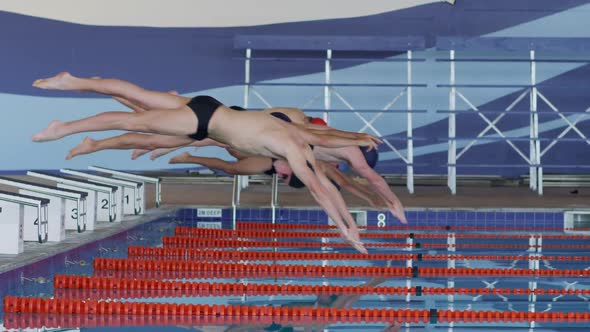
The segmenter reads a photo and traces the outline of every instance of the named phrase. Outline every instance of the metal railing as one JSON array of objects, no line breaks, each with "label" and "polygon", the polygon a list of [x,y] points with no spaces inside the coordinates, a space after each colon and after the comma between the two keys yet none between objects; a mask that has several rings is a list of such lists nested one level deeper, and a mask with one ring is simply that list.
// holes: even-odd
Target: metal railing
[{"label": "metal railing", "polygon": [[[437,87],[449,88],[449,110],[436,110],[440,113],[448,113],[448,159],[447,170],[448,180],[447,184],[452,194],[456,194],[458,160],[480,140],[495,141],[505,141],[520,157],[529,169],[529,187],[540,195],[543,195],[543,173],[544,167],[558,168],[585,167],[581,165],[544,165],[541,158],[559,142],[585,141],[590,146],[590,140],[576,125],[590,114],[590,107],[583,111],[561,111],[540,91],[544,84],[537,81],[538,63],[590,63],[590,59],[586,60],[569,58],[551,59],[538,59],[537,55],[542,52],[553,55],[555,54],[590,53],[590,38],[513,38],[493,37],[471,38],[446,37],[437,39],[437,50],[449,51],[449,59],[436,59],[441,62],[449,62],[449,84],[438,84]],[[456,70],[459,62],[466,63],[529,63],[529,84],[457,84]],[[518,95],[504,110],[481,111],[461,90],[466,89],[499,89],[510,88],[523,89]],[[540,134],[539,99],[548,106],[553,113],[566,123],[567,127],[554,138],[542,138]],[[456,117],[462,113],[470,113],[475,112],[486,124],[485,128],[474,137],[466,138],[457,136]],[[508,115],[529,115],[529,137],[510,137],[499,128],[498,122]],[[492,52],[496,54],[514,53],[519,54],[528,53],[526,58],[509,58],[498,56],[463,58],[456,58],[458,51],[466,53],[473,52]],[[469,167],[521,167],[524,165],[503,165],[478,163],[465,165]],[[529,109],[525,111],[514,110],[517,105],[528,96],[529,98]],[[514,143],[518,141],[524,141],[529,143],[528,155]],[[468,111],[458,111],[457,98],[468,106]],[[466,140],[470,142],[457,153],[457,144],[458,140]],[[563,138],[572,129],[580,138]],[[577,118],[572,122],[565,114],[578,114]],[[485,136],[490,131],[495,132],[495,136]],[[541,141],[548,142],[543,148]],[[493,120],[487,115],[494,115]]]}]

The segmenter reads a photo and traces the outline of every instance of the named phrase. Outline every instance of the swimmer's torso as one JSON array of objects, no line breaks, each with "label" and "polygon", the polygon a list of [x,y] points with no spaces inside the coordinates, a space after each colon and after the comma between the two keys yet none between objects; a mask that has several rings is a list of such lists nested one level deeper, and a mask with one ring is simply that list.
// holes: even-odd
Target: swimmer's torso
[{"label": "swimmer's torso", "polygon": [[295,129],[290,124],[269,115],[266,111],[262,112],[254,111],[238,111],[232,110],[224,106],[220,106],[216,111],[211,119],[209,126],[209,137],[218,141],[229,145],[245,153],[276,158],[283,158],[285,153],[285,143],[290,142],[297,141],[297,135],[293,135]]}]

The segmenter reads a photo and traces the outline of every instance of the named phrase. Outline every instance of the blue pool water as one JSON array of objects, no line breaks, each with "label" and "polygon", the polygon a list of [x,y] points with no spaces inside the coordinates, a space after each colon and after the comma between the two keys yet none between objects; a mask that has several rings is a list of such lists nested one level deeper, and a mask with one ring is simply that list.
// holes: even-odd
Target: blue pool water
[{"label": "blue pool water", "polygon": [[[181,319],[177,317],[151,317],[20,314],[7,314],[2,311],[4,328],[41,328],[42,323],[53,329],[79,328],[83,330],[186,331],[378,331],[558,331],[586,331],[588,323],[563,322],[559,323],[446,323],[439,322],[423,323],[351,323],[325,322],[311,325],[285,322],[259,324],[255,321],[244,323],[221,318],[193,319]],[[155,297],[147,293],[144,297],[122,299],[114,297],[110,300],[202,304],[239,304],[263,306],[300,306],[362,308],[427,309],[557,312],[588,312],[590,308],[589,298],[583,295],[540,295],[533,299],[526,295],[411,295],[366,295],[362,296],[346,295],[233,296],[202,297],[196,296]],[[0,275],[1,295],[66,298],[78,290],[56,290],[53,286],[53,278],[56,274],[79,275],[101,275],[91,266],[96,257],[115,258],[126,258],[128,246],[162,246],[162,236],[172,236],[176,226],[197,226],[194,209],[178,210],[176,218],[165,218],[141,225],[131,230],[19,269]],[[356,277],[304,278],[240,278],[205,280],[210,282],[327,285],[362,285],[366,283],[373,285],[399,287],[507,288],[512,289],[590,289],[590,279],[577,277],[558,278],[544,277],[490,277],[485,276],[477,277],[360,278]],[[508,245],[528,246],[530,232],[504,232],[496,234],[526,235],[518,239],[468,239],[456,238],[456,244],[491,244],[490,248],[459,248],[452,252],[446,249],[447,238],[420,238],[421,233],[444,234],[495,234],[481,231],[456,231],[452,230],[424,231],[412,231],[421,244],[420,248],[371,248],[369,253],[408,253],[428,255],[443,254],[486,255],[513,255],[516,259],[454,260],[456,268],[530,269],[528,256],[537,254],[523,249],[497,248]],[[585,249],[551,248],[562,245],[590,245],[588,238],[574,239],[543,239],[541,255],[568,257],[579,256],[581,260],[540,260],[538,268],[542,270],[590,269],[590,251]],[[260,264],[330,265],[346,266],[407,266],[407,260],[308,260],[286,261],[255,261]],[[278,252],[326,252],[355,253],[351,248],[332,248],[329,243],[340,242],[338,238],[326,240],[324,248],[279,248]],[[419,267],[449,267],[449,260],[412,260],[411,265]],[[408,239],[376,239],[365,240],[366,243],[406,243]],[[562,233],[536,230],[535,235],[557,235]],[[273,251],[268,248],[244,248],[243,251]],[[409,231],[383,231],[371,230],[368,232],[397,233],[407,234]],[[261,213],[241,220],[259,220],[263,217]],[[444,221],[449,225],[461,224],[446,216]],[[538,226],[549,227],[556,225],[551,215],[551,223]],[[462,220],[463,224],[481,224],[476,221]],[[442,248],[433,248],[428,244],[440,244]],[[320,239],[305,239],[300,241],[316,242]],[[509,218],[508,212],[501,212],[504,219]],[[495,220],[493,226],[506,226]],[[181,281],[200,281],[182,278]],[[543,221],[550,219],[543,213]],[[230,223],[224,222],[223,226],[228,227]]]}]

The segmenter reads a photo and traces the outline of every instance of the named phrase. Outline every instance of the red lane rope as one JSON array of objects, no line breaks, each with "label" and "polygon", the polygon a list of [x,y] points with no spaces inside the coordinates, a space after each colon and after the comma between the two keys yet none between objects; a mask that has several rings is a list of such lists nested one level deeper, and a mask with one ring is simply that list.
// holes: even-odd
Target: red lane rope
[{"label": "red lane rope", "polygon": [[437,322],[464,322],[471,323],[494,322],[541,322],[552,322],[559,323],[568,322],[572,323],[577,322],[585,322],[590,320],[590,312],[584,312],[526,312],[504,311],[481,311],[459,310],[455,311],[447,310],[437,310]]},{"label": "red lane rope", "polygon": [[[55,298],[65,299],[84,300],[88,299],[92,300],[111,299],[115,298],[122,299],[163,298],[202,297],[241,296],[245,295],[250,296],[277,295],[318,295],[318,293],[310,293],[307,289],[300,292],[274,292],[274,287],[261,287],[260,292],[249,292],[229,291],[221,284],[217,285],[213,284],[205,288],[199,285],[200,289],[191,290],[159,289],[102,289],[72,288],[56,289],[54,294]],[[533,290],[527,289],[516,289],[460,288],[452,289],[443,288],[433,289],[423,288],[420,295],[414,289],[420,287],[413,287],[410,291],[404,288],[397,290],[398,289],[380,291],[376,289],[373,293],[348,291],[354,295],[379,294],[390,296],[401,296],[409,294],[414,296],[446,296],[450,295],[487,296],[501,295],[506,296],[528,296],[532,294],[539,296],[573,296],[590,295],[589,290],[540,289]],[[333,292],[324,295],[339,295],[344,293]]]},{"label": "red lane rope", "polygon": [[533,290],[526,288],[461,288],[423,287],[419,286],[410,288],[404,287],[352,285],[343,286],[327,285],[275,284],[200,282],[165,281],[146,279],[124,279],[97,277],[57,275],[53,278],[57,298],[82,299],[94,299],[164,297],[176,297],[191,296],[195,297],[214,296],[240,296],[245,295],[254,296],[289,295],[405,295],[409,294],[417,296],[444,295],[526,295],[573,296],[590,295],[590,289],[537,289]]},{"label": "red lane rope", "polygon": [[590,270],[572,269],[533,270],[529,269],[474,268],[408,267],[347,266],[294,265],[271,264],[249,264],[187,261],[154,260],[121,259],[105,258],[95,258],[94,263],[94,270],[143,271],[171,271],[206,272],[215,275],[220,272],[227,271],[236,273],[236,277],[242,274],[259,273],[274,277],[285,276],[299,276],[316,277],[320,276],[351,277],[375,276],[384,277],[448,277],[452,276],[479,277],[485,276],[490,277],[590,277]]},{"label": "red lane rope", "polygon": [[64,290],[95,290],[136,291],[145,290],[152,291],[150,296],[154,295],[153,291],[169,291],[173,294],[183,296],[223,296],[246,295],[254,296],[287,295],[332,295],[336,294],[349,295],[398,295],[415,294],[415,288],[398,287],[348,286],[320,285],[276,284],[236,283],[163,281],[159,280],[141,279],[136,280],[95,277],[71,276],[59,275],[54,278],[54,288]]},{"label": "red lane rope", "polygon": [[193,260],[239,261],[246,260],[250,261],[257,260],[261,261],[274,260],[341,260],[345,259],[350,260],[402,260],[415,259],[419,256],[416,254],[369,254],[368,255],[357,253],[314,253],[292,252],[254,252],[207,249],[164,248],[157,247],[128,246],[128,256],[131,258],[140,258],[144,259],[151,258],[169,258]]},{"label": "red lane rope", "polygon": [[[339,233],[333,232],[305,232],[270,230],[260,231],[260,229],[256,230],[234,230],[212,229],[178,226],[175,229],[175,235],[180,236],[194,236],[212,238],[312,238],[335,238],[340,237]],[[411,236],[417,239],[446,239],[450,237],[465,239],[529,239],[532,237],[536,238],[551,239],[585,240],[590,239],[589,235],[554,235],[548,234],[543,236],[536,234],[440,234],[418,233],[392,233],[379,232],[375,233],[360,233],[360,238],[389,239],[405,239]]]},{"label": "red lane rope", "polygon": [[[92,275],[99,277],[133,279],[224,279],[247,278],[256,279],[265,278],[269,278],[269,274],[262,271],[243,271],[238,274],[236,271],[217,271],[213,272],[207,271],[128,271],[101,270],[96,270]],[[295,275],[291,277],[299,277],[299,275]]]},{"label": "red lane rope", "polygon": [[452,254],[370,254],[366,255],[358,253],[320,253],[298,252],[253,252],[206,249],[167,248],[159,247],[134,246],[128,246],[128,256],[132,258],[149,259],[168,258],[192,260],[242,261],[292,260],[386,260],[399,261],[408,260],[439,261],[446,261],[450,259],[459,260],[479,260],[512,261],[517,260],[530,261],[542,260],[553,261],[590,261],[590,256],[539,256],[517,255],[474,255]]},{"label": "red lane rope", "polygon": [[[573,245],[569,244],[565,245],[551,244],[536,245],[520,244],[498,244],[476,243],[471,244],[459,244],[451,245],[450,247],[458,248],[463,249],[529,249],[533,248],[552,249],[571,250],[586,249],[590,249],[590,245]],[[446,244],[428,243],[422,243],[421,246],[423,248],[446,248],[450,246]]]},{"label": "red lane rope", "polygon": [[[181,227],[179,226],[175,228],[175,236],[193,236],[203,238],[277,238],[336,238],[340,237],[340,234],[336,232],[283,232],[279,231],[275,232],[271,231],[239,231],[220,229],[209,229],[201,228]],[[377,233],[361,233],[360,236],[366,238],[371,238],[404,239],[408,237],[408,234],[396,233],[385,233],[381,234]]]},{"label": "red lane rope", "polygon": [[354,277],[371,276],[394,277],[403,277],[412,276],[412,268],[400,267],[351,266],[329,266],[295,265],[248,264],[230,263],[156,260],[112,259],[110,258],[95,258],[94,263],[94,270],[145,271],[172,271],[205,272],[214,275],[226,271],[235,273],[235,276],[245,274],[247,275],[255,273],[276,277],[281,276],[308,276],[306,277],[332,276],[336,277],[341,276]]},{"label": "red lane rope", "polygon": [[[269,241],[247,241],[219,239],[205,239],[193,237],[163,236],[163,247],[172,248],[200,248],[204,247],[217,248],[235,248],[239,247],[258,248],[316,248],[329,247],[350,248],[349,244],[342,242],[332,242],[328,243],[314,242],[303,242],[293,241],[287,242],[283,241],[279,242]],[[404,243],[364,243],[365,247],[374,248],[408,248],[416,246]]]},{"label": "red lane rope", "polygon": [[[193,237],[175,236],[163,236],[163,246],[167,248],[201,248],[205,247],[212,248],[320,248],[324,247],[341,248],[350,248],[349,244],[342,242],[331,242],[327,243],[317,242],[275,241],[246,241],[230,239],[209,239]],[[590,249],[590,245],[574,245],[568,244],[564,245],[550,244],[537,245],[519,244],[492,244],[484,243],[462,244],[449,245],[445,243],[417,243],[411,244],[382,242],[384,243],[364,243],[365,247],[370,248],[414,248],[437,249],[459,248],[462,249],[517,249],[522,250],[539,248],[561,250],[581,250]]]},{"label": "red lane rope", "polygon": [[542,322],[590,322],[590,312],[525,312],[503,311],[423,310],[399,309],[331,308],[261,306],[229,305],[215,305],[160,303],[76,300],[33,298],[22,298],[9,296],[4,299],[4,311],[8,313],[74,314],[121,315],[187,316],[244,317],[265,317],[299,319],[306,317],[322,319],[331,319],[335,322],[389,322],[398,321],[427,323],[432,322]]},{"label": "red lane rope", "polygon": [[162,303],[99,301],[89,300],[85,301],[61,299],[23,298],[9,296],[4,299],[4,311],[10,313],[39,313],[72,314],[123,315],[208,316],[272,317],[283,318],[303,317],[332,318],[346,322],[348,317],[354,317],[363,322],[383,322],[392,321],[401,317],[416,322],[428,322],[430,318],[430,310],[391,309],[329,308],[295,307],[228,305],[214,305]]},{"label": "red lane rope", "polygon": [[[387,226],[383,227],[375,226],[358,227],[362,229],[375,230],[381,230],[420,231],[446,231],[450,230],[455,231],[518,231],[529,232],[549,231],[554,232],[575,231],[590,231],[590,228],[567,228],[545,227],[536,228],[524,227],[491,227],[487,226],[483,227],[473,226],[425,226],[403,225],[397,225],[395,226]],[[236,228],[240,230],[323,230],[336,229],[336,226],[329,225],[305,224],[271,224],[267,222],[244,222],[238,221],[236,224]]]}]

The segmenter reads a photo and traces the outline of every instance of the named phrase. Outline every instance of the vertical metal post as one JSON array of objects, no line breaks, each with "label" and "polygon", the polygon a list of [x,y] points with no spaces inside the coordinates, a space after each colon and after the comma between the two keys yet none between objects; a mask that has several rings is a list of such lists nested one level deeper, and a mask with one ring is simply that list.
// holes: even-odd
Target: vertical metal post
[{"label": "vertical metal post", "polygon": [[272,178],[271,207],[272,221],[271,219],[273,226],[276,222],[276,209],[278,205],[278,178],[276,174],[273,174]]},{"label": "vertical metal post", "polygon": [[[245,79],[243,105],[244,108],[248,109],[249,105],[249,98],[251,87],[251,67],[252,49],[247,47],[245,58]],[[245,188],[249,185],[249,176],[240,176],[239,184],[243,190]],[[238,191],[238,201],[240,194]]]},{"label": "vertical metal post", "polygon": [[249,106],[250,83],[250,66],[252,51],[249,47],[247,50],[246,48],[245,65],[245,79],[244,92],[243,107],[247,109]]},{"label": "vertical metal post", "polygon": [[331,82],[331,68],[332,50],[330,49],[326,50],[325,70],[325,75],[324,98],[324,105],[325,111],[323,115],[324,121],[329,124],[329,111],[331,108],[331,89],[329,85]]},{"label": "vertical metal post", "polygon": [[233,179],[232,198],[232,229],[235,230],[236,228],[237,212],[237,208],[239,204],[239,193],[240,189],[239,182],[239,176],[235,175]]},{"label": "vertical metal post", "polygon": [[[532,129],[534,148],[535,158],[530,160],[538,165],[535,168],[535,183],[538,195],[543,195],[543,169],[541,165],[541,147],[539,137],[539,125],[538,110],[537,106],[538,98],[536,83],[536,70],[535,51],[531,49],[530,53],[531,67],[530,66],[531,74],[531,103],[532,125]],[[532,176],[531,181],[532,183]]]},{"label": "vertical metal post", "polygon": [[455,51],[450,49],[450,84],[451,86],[449,100],[449,108],[451,112],[449,114],[449,120],[448,137],[449,135],[448,148],[448,186],[452,194],[456,195],[456,164],[457,160],[456,155],[456,120],[455,116],[456,104],[456,96],[455,77]]},{"label": "vertical metal post", "polygon": [[41,242],[41,238],[39,242],[42,243],[47,242],[48,238],[48,227],[49,229],[48,223],[48,219],[49,209],[48,211],[49,206],[45,205],[39,214],[39,225],[43,224],[44,225],[43,230],[44,228],[44,236],[42,241]]},{"label": "vertical metal post", "polygon": [[412,51],[408,49],[407,54],[407,83],[408,85],[406,89],[407,101],[407,169],[407,188],[409,193],[412,194],[414,193],[414,180],[413,157],[413,137],[412,100],[412,86],[411,88],[412,80]]},{"label": "vertical metal post", "polygon": [[[532,249],[533,253],[529,253],[529,269],[538,271],[540,268],[540,262],[542,255],[540,252],[541,250],[540,246],[542,242],[540,235],[539,235],[538,239],[535,235],[531,235],[531,239],[529,241],[529,245],[531,242],[536,246]],[[535,291],[538,289],[538,285],[537,281],[533,280],[529,282],[529,288],[531,292],[529,296],[529,312],[536,312],[536,305],[537,297]],[[531,321],[529,327],[531,330],[535,328],[535,321]]]},{"label": "vertical metal post", "polygon": [[[456,234],[451,232],[447,234],[447,251],[449,252],[447,264],[447,268],[452,269],[456,268],[456,263],[454,255],[456,251]],[[447,288],[454,288],[455,284],[454,280],[449,279],[447,282]],[[454,294],[448,294],[448,302],[453,303],[455,298]]]},{"label": "vertical metal post", "polygon": [[156,207],[160,207],[161,203],[161,181],[159,178],[155,185],[156,195]]},{"label": "vertical metal post", "polygon": [[[534,58],[536,53],[532,50],[530,52],[530,76],[531,88],[529,96],[530,102],[530,120],[529,129],[530,133],[529,150],[529,159],[531,164],[536,164],[536,146],[534,122],[534,115],[536,111],[536,105],[535,72],[534,68],[535,66]],[[537,171],[536,166],[530,166],[529,169],[530,182],[529,185],[531,190],[536,190],[538,182],[537,177]]]},{"label": "vertical metal post", "polygon": [[[413,237],[408,237],[406,240],[407,247],[405,250],[409,251],[411,255],[413,250],[414,242],[414,241]],[[406,288],[411,290],[412,286],[412,278],[406,278]],[[413,266],[413,261],[410,257],[410,259],[406,260],[406,267],[408,268],[412,268]],[[408,304],[411,300],[411,295],[409,292],[406,295],[406,299],[405,299]]]}]

